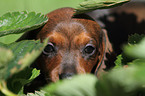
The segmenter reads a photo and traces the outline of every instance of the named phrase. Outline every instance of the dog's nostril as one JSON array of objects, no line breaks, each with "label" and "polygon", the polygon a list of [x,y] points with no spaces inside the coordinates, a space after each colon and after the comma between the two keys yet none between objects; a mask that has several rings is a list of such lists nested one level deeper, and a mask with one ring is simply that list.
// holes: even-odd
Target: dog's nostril
[{"label": "dog's nostril", "polygon": [[73,73],[63,73],[59,75],[59,79],[72,79],[72,76],[75,74]]}]

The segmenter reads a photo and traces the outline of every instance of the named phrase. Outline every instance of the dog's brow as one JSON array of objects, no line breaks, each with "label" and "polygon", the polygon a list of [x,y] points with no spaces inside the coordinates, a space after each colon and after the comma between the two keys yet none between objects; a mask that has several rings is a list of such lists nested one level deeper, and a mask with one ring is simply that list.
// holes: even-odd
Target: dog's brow
[{"label": "dog's brow", "polygon": [[50,41],[51,42],[56,43],[57,46],[62,46],[59,48],[69,48],[69,50],[72,48],[77,48],[77,49],[81,47],[79,46],[85,46],[86,44],[91,42],[92,40],[93,39],[93,43],[97,44],[96,43],[96,41],[91,36],[84,27],[85,27],[85,26],[77,22],[63,22],[59,23],[49,35]]},{"label": "dog's brow", "polygon": [[85,32],[80,33],[79,35],[75,36],[74,41],[73,39],[74,44],[78,46],[78,45],[83,46],[84,46],[88,43],[92,42],[95,43],[95,40],[89,36],[89,34]]},{"label": "dog's brow", "polygon": [[65,35],[66,37],[67,35],[67,38],[73,39],[70,37],[74,37],[74,35],[77,35],[81,33],[81,32],[85,32],[85,27],[81,24],[78,22],[71,21],[73,22],[69,21],[71,22],[65,21],[67,22],[62,22],[58,24],[57,25],[54,30]]},{"label": "dog's brow", "polygon": [[67,41],[65,37],[61,34],[57,32],[53,32],[53,33],[49,35],[49,41],[56,44],[57,45],[64,45],[66,42]]}]

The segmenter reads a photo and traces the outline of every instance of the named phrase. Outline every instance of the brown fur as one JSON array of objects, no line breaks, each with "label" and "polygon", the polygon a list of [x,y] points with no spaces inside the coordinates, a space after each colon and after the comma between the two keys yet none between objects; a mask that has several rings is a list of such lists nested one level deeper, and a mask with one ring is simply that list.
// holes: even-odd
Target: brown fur
[{"label": "brown fur", "polygon": [[[104,39],[106,38],[104,33],[96,22],[90,19],[82,18],[78,18],[72,15],[75,13],[73,8],[62,8],[54,11],[46,15],[49,19],[47,23],[40,29],[35,39],[40,39],[43,43],[43,40],[49,37],[49,42],[53,43],[56,47],[57,48],[57,52],[54,56],[50,57],[42,53],[40,57],[36,60],[35,65],[38,66],[45,75],[46,80],[55,82],[60,79],[59,75],[63,73],[71,73],[78,74],[95,73],[99,69],[102,62],[103,62],[106,49],[106,42],[108,43],[109,43],[108,39],[107,41]],[[88,44],[92,44],[95,48],[96,50],[93,55],[92,55],[88,57],[84,55],[83,54],[82,49]]]}]

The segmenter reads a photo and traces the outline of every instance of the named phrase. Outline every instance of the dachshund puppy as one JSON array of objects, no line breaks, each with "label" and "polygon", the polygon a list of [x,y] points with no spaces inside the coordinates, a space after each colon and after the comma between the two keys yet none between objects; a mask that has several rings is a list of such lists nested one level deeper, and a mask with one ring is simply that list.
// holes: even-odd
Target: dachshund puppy
[{"label": "dachshund puppy", "polygon": [[35,62],[34,65],[41,70],[42,74],[44,74],[48,82],[55,82],[58,80],[66,78],[67,79],[71,79],[72,76],[76,74],[81,74],[92,73],[97,75],[99,70],[103,69],[104,67],[105,55],[106,52],[112,52],[112,48],[107,37],[107,35],[104,30],[103,32],[102,30],[98,24],[88,16],[83,14],[78,15],[74,15],[74,12],[75,13],[73,8],[62,8],[54,11],[46,15],[49,19],[47,23],[41,28],[32,32],[28,32],[24,37],[28,39],[39,39],[43,42],[44,40],[45,39],[49,37],[49,40],[47,45],[40,56]]}]

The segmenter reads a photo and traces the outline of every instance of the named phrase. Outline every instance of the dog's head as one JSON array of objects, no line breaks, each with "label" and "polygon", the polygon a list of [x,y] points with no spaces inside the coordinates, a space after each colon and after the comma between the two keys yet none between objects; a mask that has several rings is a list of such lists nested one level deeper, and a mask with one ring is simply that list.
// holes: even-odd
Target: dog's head
[{"label": "dog's head", "polygon": [[73,16],[74,12],[74,9],[70,8],[63,8],[56,10],[48,14],[47,15],[49,19],[47,23],[40,31],[37,36],[37,39],[41,39],[43,43],[43,40],[49,37],[49,39],[48,43],[40,57],[38,59],[36,64],[42,71],[45,75],[47,79],[54,82],[60,79],[66,78],[68,79],[72,77],[75,74],[94,73],[100,65],[101,61],[102,61],[105,49],[104,39],[104,35],[99,25],[94,21],[90,19],[86,18],[82,18],[78,16]]},{"label": "dog's head", "polygon": [[49,19],[47,23],[42,27],[38,29],[28,32],[22,36],[19,40],[28,39],[40,39],[43,43],[44,39],[49,38],[48,44],[47,45],[38,59],[34,63],[34,67],[36,67],[40,69],[42,73],[43,74],[44,74],[47,81],[52,81],[54,82],[60,79],[64,79],[65,78],[70,79],[73,75],[78,74],[92,73],[96,75],[98,75],[98,73],[102,71],[102,70],[105,66],[104,61],[106,61],[106,58],[105,53],[109,53],[109,54],[113,52],[112,47],[108,39],[106,31],[102,31],[102,30],[98,24],[88,16],[83,14],[78,15],[74,15],[74,12],[75,13],[73,8],[62,8],[54,11],[46,15]]}]

